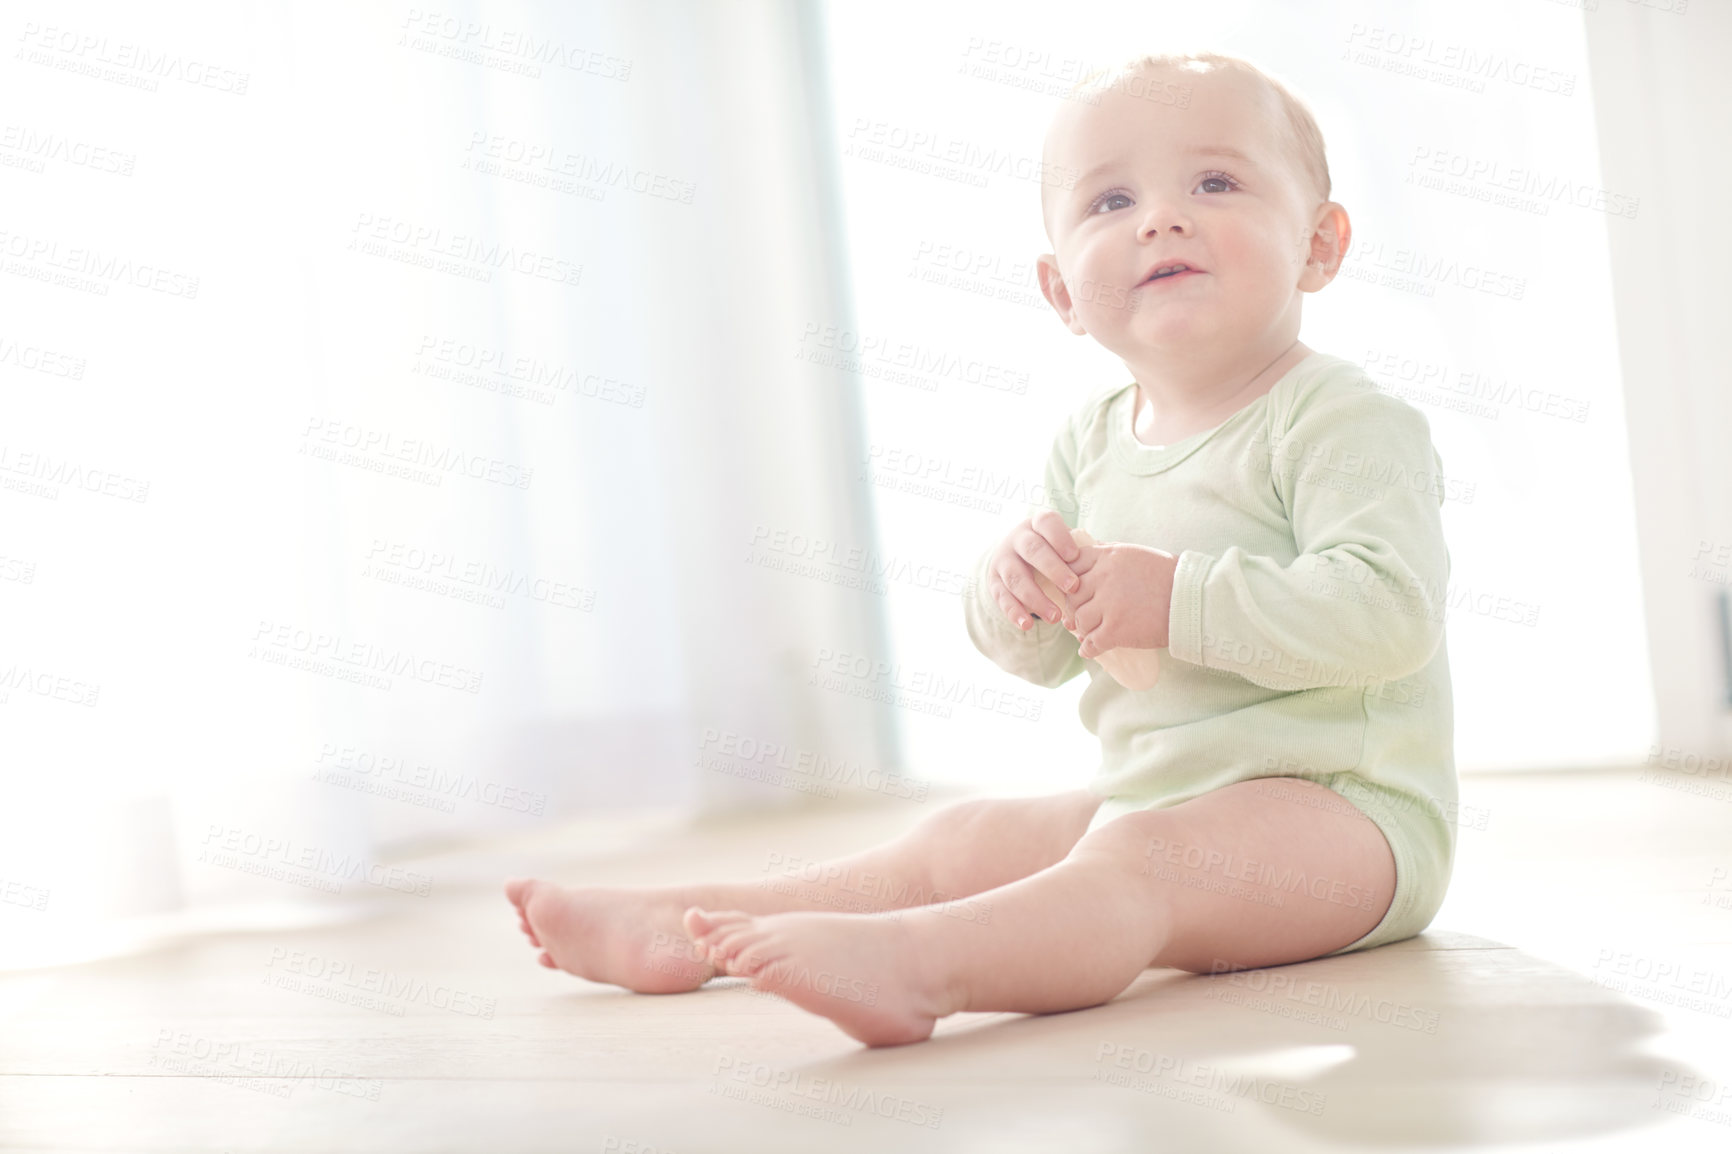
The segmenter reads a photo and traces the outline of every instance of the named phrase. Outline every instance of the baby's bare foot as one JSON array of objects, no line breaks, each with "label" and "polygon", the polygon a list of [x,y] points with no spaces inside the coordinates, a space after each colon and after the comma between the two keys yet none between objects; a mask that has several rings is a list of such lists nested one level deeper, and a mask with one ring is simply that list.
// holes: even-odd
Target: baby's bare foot
[{"label": "baby's bare foot", "polygon": [[728,975],[750,977],[754,989],[776,993],[804,1009],[830,1019],[846,1033],[870,1046],[891,1046],[926,1040],[932,1033],[937,1019],[952,1012],[944,985],[929,976],[933,968],[913,947],[907,926],[893,916],[801,912],[754,916],[737,911],[707,911],[695,906],[685,914],[684,925],[704,955],[721,966]]},{"label": "baby's bare foot", "polygon": [[537,880],[514,879],[506,883],[506,894],[519,912],[521,930],[541,952],[538,959],[543,966],[561,969],[588,980],[616,984],[640,993],[674,993],[695,989],[718,973],[694,947],[682,925],[682,913],[690,904],[688,893],[673,887],[649,888],[563,887]]}]

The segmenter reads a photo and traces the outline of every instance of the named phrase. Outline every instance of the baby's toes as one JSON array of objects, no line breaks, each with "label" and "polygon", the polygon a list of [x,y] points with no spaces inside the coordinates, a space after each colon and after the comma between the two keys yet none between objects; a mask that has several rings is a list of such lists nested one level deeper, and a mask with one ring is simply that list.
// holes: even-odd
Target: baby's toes
[{"label": "baby's toes", "polygon": [[734,958],[747,943],[755,940],[758,936],[748,923],[721,929],[701,943],[709,952],[711,957],[726,960]]},{"label": "baby's toes", "polygon": [[767,935],[761,932],[755,932],[737,935],[729,939],[725,945],[724,964],[730,976],[740,976],[755,971],[762,962]]},{"label": "baby's toes", "polygon": [[729,962],[727,971],[730,976],[749,977],[759,976],[761,971],[765,970],[770,953],[768,935],[758,935],[739,943],[735,955]]},{"label": "baby's toes", "polygon": [[780,957],[768,961],[762,948],[754,955],[754,963],[748,967],[742,966],[738,976],[752,978],[752,987],[760,991],[774,991],[779,986],[785,985],[785,979],[791,974],[788,959]]},{"label": "baby's toes", "polygon": [[535,879],[519,878],[507,879],[505,886],[505,894],[511,902],[521,910],[526,903],[531,889],[535,884]]},{"label": "baby's toes", "polygon": [[688,935],[695,941],[702,941],[712,936],[722,929],[737,925],[743,921],[749,920],[751,916],[741,911],[711,911],[696,907],[690,907],[685,913],[682,919],[682,924]]}]

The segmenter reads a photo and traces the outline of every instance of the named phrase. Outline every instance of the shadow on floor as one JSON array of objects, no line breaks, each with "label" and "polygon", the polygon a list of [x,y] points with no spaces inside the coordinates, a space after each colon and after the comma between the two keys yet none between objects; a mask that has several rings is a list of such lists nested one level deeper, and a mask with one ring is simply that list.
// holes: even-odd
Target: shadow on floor
[{"label": "shadow on floor", "polygon": [[1152,969],[1110,1004],[1064,1014],[980,1016],[919,1046],[867,1051],[803,1068],[866,1082],[876,1074],[904,1082],[930,1077],[934,1092],[966,1071],[976,1078],[1058,1074],[1168,1102],[1237,1102],[1319,1144],[1360,1146],[1481,1145],[1567,1140],[1653,1125],[1664,1120],[1662,1087],[1696,1071],[1641,1051],[1643,1042],[1664,1030],[1662,1015],[1565,968],[1493,941],[1457,933],[1427,934],[1372,951],[1211,977]]}]

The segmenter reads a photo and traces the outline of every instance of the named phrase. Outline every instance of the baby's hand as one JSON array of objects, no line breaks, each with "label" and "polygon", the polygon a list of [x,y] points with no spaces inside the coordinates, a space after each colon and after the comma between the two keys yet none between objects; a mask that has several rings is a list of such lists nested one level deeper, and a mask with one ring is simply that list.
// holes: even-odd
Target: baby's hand
[{"label": "baby's hand", "polygon": [[1039,589],[1034,576],[1037,570],[1067,595],[1078,586],[1072,567],[1082,553],[1061,516],[1052,510],[1042,510],[1013,528],[991,554],[988,563],[988,593],[1017,627],[1025,630],[1032,627],[1031,615],[1050,622],[1064,619],[1060,607]]},{"label": "baby's hand", "polygon": [[1177,557],[1167,552],[1136,544],[1103,544],[1087,551],[1074,568],[1081,576],[1081,587],[1069,596],[1072,619],[1068,626],[1080,639],[1079,655],[1088,660],[1114,649],[1158,649],[1168,647],[1170,604]]}]

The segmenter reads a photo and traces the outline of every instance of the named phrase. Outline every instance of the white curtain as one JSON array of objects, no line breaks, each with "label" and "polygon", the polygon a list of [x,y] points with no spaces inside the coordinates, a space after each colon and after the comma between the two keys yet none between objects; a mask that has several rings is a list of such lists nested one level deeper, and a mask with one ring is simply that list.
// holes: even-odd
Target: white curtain
[{"label": "white curtain", "polygon": [[1732,136],[1732,80],[1722,65],[1725,45],[1732,40],[1732,6],[1660,0],[1650,4],[1602,4],[1585,20],[1606,183],[1663,190],[1664,204],[1651,196],[1640,213],[1608,232],[1617,290],[1618,336],[1635,481],[1641,562],[1658,717],[1656,739],[1645,762],[1653,767],[1691,766],[1687,772],[1722,777],[1732,751],[1732,456],[1725,450],[1732,433],[1732,391],[1727,390],[1720,335],[1732,296],[1724,270],[1732,229],[1719,194],[1732,172],[1725,149],[1701,148],[1699,141]]},{"label": "white curtain", "polygon": [[59,6],[15,27],[17,53],[0,68],[8,119],[0,144],[5,266],[0,295],[0,966],[83,959],[170,931],[347,916],[383,896],[432,893],[442,879],[403,856],[477,834],[550,830],[560,818],[639,807],[683,812],[800,803],[851,788],[808,767],[856,764],[855,787],[899,769],[891,722],[864,699],[807,682],[835,654],[883,654],[880,599],[762,562],[793,534],[873,550],[870,503],[851,463],[863,446],[856,385],[788,355],[809,325],[848,324],[814,9],[794,3],[619,3],[600,4]]}]

